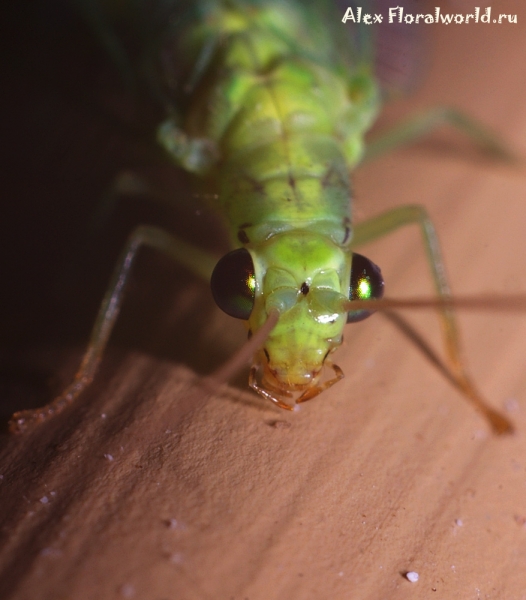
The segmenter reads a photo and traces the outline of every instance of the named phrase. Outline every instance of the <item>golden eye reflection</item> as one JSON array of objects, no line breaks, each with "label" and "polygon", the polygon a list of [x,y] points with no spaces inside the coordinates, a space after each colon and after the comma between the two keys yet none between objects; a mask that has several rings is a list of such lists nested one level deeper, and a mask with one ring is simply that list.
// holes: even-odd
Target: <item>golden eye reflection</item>
[{"label": "golden eye reflection", "polygon": [[372,289],[371,290],[371,285],[368,279],[364,278],[359,281],[358,288],[358,296],[362,299],[367,299],[371,297]]},{"label": "golden eye reflection", "polygon": [[250,275],[247,279],[247,285],[248,289],[252,292],[254,292],[256,287],[256,279],[254,275]]}]

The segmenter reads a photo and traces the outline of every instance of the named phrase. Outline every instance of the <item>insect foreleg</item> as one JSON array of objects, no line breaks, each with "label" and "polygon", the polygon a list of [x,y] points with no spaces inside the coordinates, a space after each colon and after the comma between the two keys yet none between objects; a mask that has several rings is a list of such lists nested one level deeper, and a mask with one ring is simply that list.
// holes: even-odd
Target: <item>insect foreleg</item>
[{"label": "insect foreleg", "polygon": [[367,144],[363,160],[365,162],[420,139],[440,127],[448,125],[453,127],[467,136],[482,150],[500,160],[511,162],[517,161],[515,155],[499,140],[497,135],[482,124],[466,115],[462,112],[448,107],[435,107],[400,123]]},{"label": "insect foreleg", "polygon": [[[395,208],[356,226],[353,245],[357,246],[370,242],[406,225],[417,224],[420,228],[428,262],[435,286],[436,292],[441,299],[447,299],[451,298],[449,285],[447,281],[443,259],[435,228],[424,207],[416,205],[409,205]],[[511,423],[504,417],[489,407],[478,391],[468,375],[465,361],[462,354],[460,339],[454,312],[451,308],[444,307],[439,310],[446,352],[455,384],[462,392],[488,420],[496,433],[504,433],[512,431]]]},{"label": "insect foreleg", "polygon": [[89,386],[95,375],[114,326],[118,317],[133,264],[140,248],[144,246],[157,249],[203,278],[208,281],[216,261],[204,252],[172,236],[161,229],[150,226],[140,226],[132,232],[120,256],[98,313],[84,357],[72,383],[65,389],[63,393],[46,406],[40,409],[16,412],[10,422],[10,430],[15,433],[20,433],[60,412],[70,404]]},{"label": "insect foreleg", "polygon": [[330,361],[326,361],[324,366],[331,367],[334,373],[334,377],[324,382],[320,383],[315,386],[310,388],[303,393],[296,401],[298,404],[309,400],[315,397],[339,381],[344,378],[344,373],[340,367]]},{"label": "insect foreleg", "polygon": [[218,160],[218,150],[214,141],[206,138],[200,138],[188,136],[185,132],[180,129],[173,120],[168,119],[158,128],[157,135],[157,139],[161,146],[165,148],[177,165],[189,172],[201,175],[205,175]]}]

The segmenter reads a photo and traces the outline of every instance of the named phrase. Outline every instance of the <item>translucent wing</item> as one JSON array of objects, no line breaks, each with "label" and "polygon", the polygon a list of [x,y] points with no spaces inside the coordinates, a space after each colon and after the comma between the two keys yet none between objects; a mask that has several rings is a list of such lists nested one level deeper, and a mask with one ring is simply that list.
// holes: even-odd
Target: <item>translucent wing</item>
[{"label": "translucent wing", "polygon": [[[335,4],[341,20],[350,7],[357,22],[349,19],[344,23],[340,23],[349,39],[345,44],[350,47],[353,60],[370,67],[387,96],[394,95],[411,90],[419,80],[425,61],[422,56],[424,30],[421,25],[400,23],[397,18],[389,22],[390,8],[401,7],[405,14],[412,13],[425,12],[421,1],[418,5],[416,0],[401,0],[394,3],[387,0],[336,0]],[[372,15],[373,23],[368,25],[363,22],[366,14]],[[380,19],[375,22],[374,15],[379,15]]]},{"label": "translucent wing", "polygon": [[[207,46],[198,57],[180,56],[177,40],[186,34],[194,23],[203,21],[207,14],[220,4],[240,5],[247,8],[272,5],[268,0],[129,0],[123,3],[116,0],[73,0],[116,65],[122,78],[129,87],[135,88],[146,85],[156,99],[174,110],[175,98],[184,91],[184,86],[193,86],[206,70],[207,48],[211,52],[218,40],[210,39]],[[310,35],[298,36],[299,51],[306,52],[315,45],[317,56],[326,62],[346,68],[366,67],[374,71],[383,88],[390,93],[407,90],[414,86],[422,69],[422,45],[423,29],[419,25],[387,21],[393,3],[386,0],[303,0],[300,4]],[[363,22],[341,21],[348,9],[352,10],[354,15],[377,14],[382,15],[382,22],[368,25]],[[399,0],[395,5],[402,7],[405,13],[423,12],[422,2],[414,0]],[[187,70],[191,63],[192,71]]]},{"label": "translucent wing", "polygon": [[125,3],[114,0],[73,0],[80,13],[114,64],[123,82],[129,90],[139,96],[146,91],[150,97],[174,114],[176,103],[173,96],[184,87],[179,66],[183,62],[171,55],[170,46],[190,22],[198,16],[198,6],[186,0],[158,0],[151,2],[144,0],[129,0]]},{"label": "translucent wing", "polygon": [[[375,43],[375,72],[378,80],[387,94],[391,95],[412,90],[420,79],[426,62],[425,53],[424,30],[422,25],[399,23],[397,18],[392,24],[388,22],[389,9],[394,5],[388,0],[375,0],[376,10],[384,16],[382,23],[378,25]],[[394,4],[403,8],[405,13],[413,14],[426,12],[422,6],[422,2],[418,5],[416,0],[403,0]]]}]

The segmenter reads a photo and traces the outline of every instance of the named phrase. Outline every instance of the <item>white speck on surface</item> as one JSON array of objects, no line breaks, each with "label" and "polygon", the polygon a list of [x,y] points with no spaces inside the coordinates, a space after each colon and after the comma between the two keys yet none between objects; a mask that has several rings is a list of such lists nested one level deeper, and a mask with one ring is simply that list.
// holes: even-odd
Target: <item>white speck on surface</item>
[{"label": "white speck on surface", "polygon": [[39,501],[43,504],[47,504],[49,501],[48,497],[47,496],[43,496]]},{"label": "white speck on surface", "polygon": [[50,495],[54,497],[55,495],[56,497],[56,493],[55,491],[51,491],[50,494]]},{"label": "white speck on surface", "polygon": [[506,412],[511,413],[515,413],[519,412],[520,406],[518,400],[515,398],[507,398],[504,404],[504,408]]},{"label": "white speck on surface", "polygon": [[110,462],[112,462],[114,459],[114,457],[110,454],[104,454],[104,458]]},{"label": "white speck on surface", "polygon": [[186,525],[182,522],[174,518],[171,518],[164,521],[168,529],[175,530],[183,531],[186,529]]},{"label": "white speck on surface", "polygon": [[462,519],[458,518],[455,520],[455,524],[457,527],[461,527],[463,526],[463,522]]},{"label": "white speck on surface", "polygon": [[3,480],[4,478],[3,474],[0,474],[0,480]]},{"label": "white speck on surface", "polygon": [[120,589],[120,595],[125,598],[133,598],[135,595],[135,588],[132,584],[126,583],[128,584],[123,584]]},{"label": "white speck on surface", "polygon": [[416,583],[419,579],[419,575],[418,573],[413,571],[410,571],[405,574],[406,579],[412,583]]},{"label": "white speck on surface", "polygon": [[339,577],[343,577],[344,576],[344,572],[342,571],[341,570],[338,574]]},{"label": "white speck on surface", "polygon": [[183,555],[180,553],[175,553],[171,554],[169,559],[172,564],[182,564],[183,562]]},{"label": "white speck on surface", "polygon": [[62,555],[62,551],[51,547],[46,547],[48,548],[45,548],[40,552],[41,556],[45,556],[49,557],[56,558],[60,557]]},{"label": "white speck on surface", "polygon": [[103,413],[100,415],[102,419],[106,419],[107,415],[104,413]]}]

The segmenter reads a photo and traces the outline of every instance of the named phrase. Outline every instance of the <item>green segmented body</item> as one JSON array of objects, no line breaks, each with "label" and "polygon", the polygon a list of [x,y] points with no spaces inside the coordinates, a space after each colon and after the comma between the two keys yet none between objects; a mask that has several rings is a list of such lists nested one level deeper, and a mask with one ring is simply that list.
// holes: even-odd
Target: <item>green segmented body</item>
[{"label": "green segmented body", "polygon": [[310,32],[299,5],[281,3],[231,8],[228,4],[212,3],[195,35],[187,35],[179,53],[199,56],[208,51],[207,40],[216,40],[214,53],[207,57],[208,67],[191,95],[182,130],[188,138],[186,145],[178,141],[181,130],[172,130],[170,121],[161,128],[160,139],[182,165],[195,172],[219,176],[219,208],[227,219],[234,239],[238,239],[241,228],[254,243],[285,229],[309,227],[313,222],[339,244],[348,236],[347,228],[350,221],[350,194],[349,171],[362,157],[364,132],[369,128],[379,109],[378,92],[373,79],[363,64],[355,66],[355,72],[347,72],[343,66],[332,63],[333,53],[326,50],[327,38],[313,43],[318,32]]},{"label": "green segmented body", "polygon": [[196,78],[181,128],[169,120],[159,129],[159,139],[182,167],[215,179],[219,190],[217,207],[227,220],[234,246],[245,245],[254,261],[256,296],[248,327],[254,332],[263,324],[272,308],[280,310],[280,321],[267,341],[259,359],[264,368],[263,387],[272,394],[315,389],[326,357],[341,343],[346,314],[340,303],[349,299],[351,260],[351,194],[349,171],[362,157],[363,136],[379,110],[378,90],[366,64],[355,64],[351,70],[342,62],[333,62],[336,52],[328,34],[304,17],[303,8],[293,3],[238,4],[209,3],[200,22],[182,39],[178,56],[193,56],[201,68],[201,76]]}]

